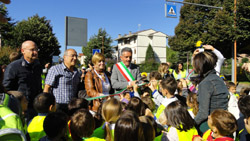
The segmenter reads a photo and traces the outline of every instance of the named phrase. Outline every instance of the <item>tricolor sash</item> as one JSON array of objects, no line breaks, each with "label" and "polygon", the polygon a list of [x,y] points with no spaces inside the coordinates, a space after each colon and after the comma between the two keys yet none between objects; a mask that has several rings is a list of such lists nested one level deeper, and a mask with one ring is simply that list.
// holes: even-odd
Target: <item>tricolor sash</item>
[{"label": "tricolor sash", "polygon": [[121,73],[128,82],[136,80],[134,78],[128,69],[124,64],[123,62],[120,62],[116,64],[117,67]]}]

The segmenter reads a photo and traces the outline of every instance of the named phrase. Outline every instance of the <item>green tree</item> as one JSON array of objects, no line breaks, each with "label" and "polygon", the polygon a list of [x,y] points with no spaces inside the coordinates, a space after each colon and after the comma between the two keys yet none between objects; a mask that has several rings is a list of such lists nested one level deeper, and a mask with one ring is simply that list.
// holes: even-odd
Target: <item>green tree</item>
[{"label": "green tree", "polygon": [[232,49],[233,43],[235,39],[239,40],[238,45],[238,50],[246,49],[250,50],[249,48],[246,48],[250,41],[250,34],[249,29],[250,17],[249,15],[250,11],[249,7],[250,1],[238,0],[237,23],[237,30],[235,30],[233,25],[234,21],[234,14],[233,10],[234,6],[234,0],[202,0],[198,1],[194,0],[184,0],[190,2],[203,4],[223,7],[223,10],[209,8],[205,7],[201,7],[192,5],[186,5],[182,6],[180,13],[180,20],[179,24],[175,27],[175,35],[169,38],[169,44],[172,50],[183,52],[195,50],[195,43],[199,40],[203,41],[204,44],[210,44],[212,45],[222,52],[222,53],[226,58],[230,58],[232,55]]},{"label": "green tree", "polygon": [[250,54],[250,19],[250,1],[248,0],[237,0],[238,5],[237,6],[237,17],[236,21],[237,23],[236,27],[237,29],[236,34],[238,53],[246,53]]},{"label": "green tree", "polygon": [[146,49],[146,54],[145,61],[140,64],[140,71],[143,72],[147,72],[149,73],[153,71],[157,71],[158,69],[159,63],[156,62],[153,49],[151,45],[152,44],[149,44],[147,50]]},{"label": "green tree", "polygon": [[165,61],[173,63],[180,61],[179,60],[178,58],[179,54],[177,51],[175,51],[168,47],[166,47],[167,54],[166,52],[167,56],[167,60]]},{"label": "green tree", "polygon": [[8,47],[2,47],[0,50],[0,65],[8,65],[10,63],[9,56],[12,52],[16,52],[18,50]]},{"label": "green tree", "polygon": [[153,49],[151,45],[152,44],[149,44],[147,49],[146,52],[145,62],[150,61],[148,60],[153,60],[151,61],[155,62],[155,58]]},{"label": "green tree", "polygon": [[100,28],[97,35],[93,35],[89,40],[89,42],[88,42],[86,47],[82,47],[82,51],[85,56],[86,56],[85,60],[85,64],[89,64],[91,61],[92,55],[93,57],[92,53],[92,49],[101,49],[102,51],[102,45],[104,49],[104,54],[105,58],[112,58],[112,52],[113,52],[111,44],[113,40],[111,39],[110,35],[108,35],[105,29]]},{"label": "green tree", "polygon": [[0,32],[2,44],[0,46],[4,46],[9,43],[5,43],[9,41],[7,40],[13,38],[13,37],[11,33],[14,27],[15,23],[8,15],[8,12],[6,6],[4,4],[0,4],[0,12],[3,16],[4,14],[4,18],[7,19],[7,23],[4,23],[0,22]]},{"label": "green tree", "polygon": [[22,20],[22,21],[17,23],[17,24],[14,28],[11,33],[13,37],[14,38],[8,39],[6,39],[6,45],[10,46],[14,48],[20,47],[22,43],[23,42],[27,40],[31,40],[35,42],[37,45],[40,51],[39,52],[39,59],[41,63],[43,65],[52,60],[52,56],[55,56],[60,54],[60,50],[58,49],[62,46],[60,46],[58,41],[53,32],[52,27],[49,20],[46,20],[46,17],[39,17],[38,15],[34,15],[34,16],[28,18],[28,20]]}]

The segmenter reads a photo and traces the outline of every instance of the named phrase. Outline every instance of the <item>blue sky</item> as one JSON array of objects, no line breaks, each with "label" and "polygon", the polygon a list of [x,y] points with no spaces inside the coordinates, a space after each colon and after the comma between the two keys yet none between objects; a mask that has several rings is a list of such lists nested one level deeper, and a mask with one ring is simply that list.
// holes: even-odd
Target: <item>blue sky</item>
[{"label": "blue sky", "polygon": [[[9,12],[9,16],[13,18],[15,22],[16,21],[26,20],[37,13],[40,17],[45,16],[47,20],[50,20],[53,28],[53,32],[58,39],[61,46],[61,52],[64,52],[65,46],[65,16],[84,18],[88,19],[88,39],[95,34],[97,34],[99,28],[105,29],[110,36],[114,39],[118,37],[118,34],[128,34],[130,31],[135,32],[139,30],[152,29],[163,32],[168,35],[174,35],[174,30],[179,21],[179,18],[166,18],[165,13],[164,4],[167,3],[163,0],[95,0],[52,0],[12,0],[10,5],[6,5]],[[68,48],[74,48],[79,53],[81,53],[81,47],[73,47],[69,46]],[[177,4],[178,17],[181,4]],[[117,43],[115,40],[111,45],[116,45]],[[138,28],[138,24],[141,24],[140,28]]]}]

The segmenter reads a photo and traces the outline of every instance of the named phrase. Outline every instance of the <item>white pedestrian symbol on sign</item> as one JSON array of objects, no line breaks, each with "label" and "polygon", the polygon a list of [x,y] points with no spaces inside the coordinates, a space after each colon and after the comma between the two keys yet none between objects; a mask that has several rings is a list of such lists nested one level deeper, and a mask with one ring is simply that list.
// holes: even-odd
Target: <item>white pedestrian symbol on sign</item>
[{"label": "white pedestrian symbol on sign", "polygon": [[168,13],[168,14],[172,15],[176,15],[176,14],[172,6],[171,7]]}]

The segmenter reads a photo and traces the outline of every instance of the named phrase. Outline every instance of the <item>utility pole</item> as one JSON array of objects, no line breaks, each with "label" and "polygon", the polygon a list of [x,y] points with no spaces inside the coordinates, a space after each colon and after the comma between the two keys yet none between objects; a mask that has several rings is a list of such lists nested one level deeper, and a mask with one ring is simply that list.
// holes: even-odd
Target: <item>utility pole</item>
[{"label": "utility pole", "polygon": [[[235,38],[234,45],[234,83],[237,84],[237,55],[236,57],[237,51],[237,42]],[[237,6],[237,0],[234,0],[234,23],[235,33],[236,31],[236,18],[237,8],[236,10]]]}]

